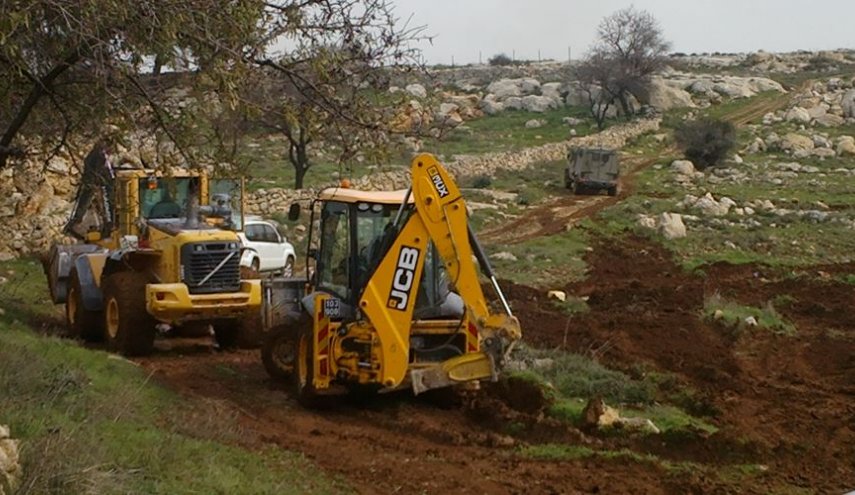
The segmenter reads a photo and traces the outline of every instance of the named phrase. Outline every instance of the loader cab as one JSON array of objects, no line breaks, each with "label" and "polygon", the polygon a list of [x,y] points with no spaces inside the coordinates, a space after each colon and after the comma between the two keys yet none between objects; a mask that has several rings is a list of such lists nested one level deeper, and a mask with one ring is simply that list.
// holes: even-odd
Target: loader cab
[{"label": "loader cab", "polygon": [[[327,200],[321,200],[318,248],[315,255],[316,267],[313,281],[316,289],[330,294],[342,302],[342,318],[355,317],[353,311],[371,277],[398,235],[392,224],[405,196],[405,191],[383,192],[366,192],[346,190],[337,192]],[[446,309],[439,310],[449,295],[447,276],[432,244],[428,251],[416,306],[416,315],[427,318],[450,312]],[[404,211],[403,225],[409,215],[415,212],[409,204]],[[451,312],[456,316],[460,311],[456,310]]]}]

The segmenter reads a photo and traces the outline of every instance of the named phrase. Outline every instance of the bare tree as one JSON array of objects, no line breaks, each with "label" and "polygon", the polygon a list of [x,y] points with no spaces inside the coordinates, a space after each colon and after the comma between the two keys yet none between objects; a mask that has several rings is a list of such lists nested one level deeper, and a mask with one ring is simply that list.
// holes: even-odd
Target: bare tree
[{"label": "bare tree", "polygon": [[[360,158],[385,156],[390,123],[389,114],[403,96],[396,98],[387,93],[389,70],[413,69],[419,53],[409,45],[419,37],[422,28],[410,28],[395,17],[390,3],[385,0],[349,0],[324,4],[324,9],[309,10],[306,27],[294,41],[295,45],[285,56],[256,58],[260,71],[255,71],[253,87],[245,99],[255,110],[256,120],[263,128],[281,133],[288,143],[287,159],[295,171],[295,188],[303,189],[306,174],[313,164],[311,145],[322,145],[326,151],[337,151],[339,165],[354,160],[358,153]],[[341,31],[329,31],[330,26],[335,26]]]},{"label": "bare tree", "polygon": [[597,100],[607,100],[611,103],[619,104],[623,114],[627,116],[632,115],[635,110],[632,106],[632,96],[642,95],[646,92],[652,75],[664,68],[670,43],[665,40],[658,22],[649,12],[630,7],[618,11],[603,19],[598,29],[598,39],[581,65],[582,73],[606,94]]},{"label": "bare tree", "polygon": [[615,66],[603,59],[603,55],[598,53],[592,53],[576,67],[576,78],[585,97],[587,105],[592,116],[595,120],[599,129],[602,130],[605,126],[606,119],[615,102],[614,89],[609,86],[614,79]]}]

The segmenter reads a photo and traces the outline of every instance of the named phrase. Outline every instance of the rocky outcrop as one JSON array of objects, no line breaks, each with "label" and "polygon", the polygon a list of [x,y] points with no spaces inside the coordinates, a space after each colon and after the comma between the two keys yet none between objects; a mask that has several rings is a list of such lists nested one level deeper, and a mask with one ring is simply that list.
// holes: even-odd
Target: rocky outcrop
[{"label": "rocky outcrop", "polygon": [[12,439],[10,435],[10,430],[8,426],[0,425],[0,495],[11,495],[16,492],[20,484],[22,477],[22,469],[20,463],[18,451],[18,440]]},{"label": "rocky outcrop", "polygon": [[640,101],[653,107],[661,111],[666,111],[675,108],[692,107],[696,106],[689,92],[681,88],[668,83],[663,78],[653,78],[645,92],[639,96]]}]

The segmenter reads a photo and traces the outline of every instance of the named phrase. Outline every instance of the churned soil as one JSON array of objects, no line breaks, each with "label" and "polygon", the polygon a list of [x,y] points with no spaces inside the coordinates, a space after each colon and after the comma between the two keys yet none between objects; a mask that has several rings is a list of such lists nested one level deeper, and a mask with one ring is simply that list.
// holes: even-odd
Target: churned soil
[{"label": "churned soil", "polygon": [[[629,236],[600,243],[586,258],[591,270],[586,280],[563,287],[570,295],[587,298],[589,313],[559,317],[544,291],[512,285],[508,289],[529,344],[593,355],[609,366],[634,374],[641,364],[650,370],[675,374],[698,392],[721,432],[712,439],[693,441],[694,445],[669,445],[675,453],[712,462],[742,459],[769,467],[752,491],[762,492],[786,485],[826,492],[844,492],[855,487],[855,313],[855,289],[835,276],[855,273],[855,264],[812,267],[796,272],[756,265],[713,264],[694,275],[683,271],[664,248],[643,238]],[[703,318],[704,299],[715,294],[743,305],[761,307],[770,304],[797,328],[795,335],[782,335],[763,328],[729,328]]]}]

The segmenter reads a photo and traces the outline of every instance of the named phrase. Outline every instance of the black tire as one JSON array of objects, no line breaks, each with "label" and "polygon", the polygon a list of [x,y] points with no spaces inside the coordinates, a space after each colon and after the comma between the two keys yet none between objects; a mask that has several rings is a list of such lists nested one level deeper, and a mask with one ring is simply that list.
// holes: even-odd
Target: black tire
[{"label": "black tire", "polygon": [[582,192],[582,187],[578,182],[574,182],[573,185],[572,190],[574,195],[580,195]]},{"label": "black tire", "polygon": [[261,354],[262,362],[267,372],[273,380],[282,381],[287,381],[292,378],[296,356],[298,330],[292,326],[284,325],[280,325],[268,331],[264,338],[261,348]]},{"label": "black tire", "polygon": [[103,312],[99,311],[90,311],[85,309],[82,299],[82,288],[76,271],[72,271],[69,281],[68,290],[65,306],[67,329],[67,335],[72,338],[79,338],[87,342],[95,342],[100,341],[103,337]]},{"label": "black tire", "polygon": [[607,191],[609,196],[617,196],[618,191],[617,186],[612,186]]},{"label": "black tire", "polygon": [[293,272],[295,260],[293,256],[287,256],[286,263],[282,270],[282,276],[288,278],[293,277]]},{"label": "black tire", "polygon": [[104,296],[104,336],[110,349],[128,356],[140,356],[149,354],[153,351],[157,321],[146,311],[145,290],[148,280],[144,273],[125,271],[111,274],[106,277],[102,285]]}]

